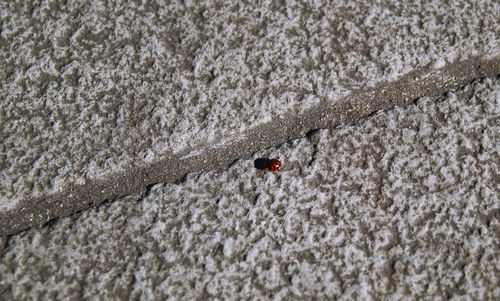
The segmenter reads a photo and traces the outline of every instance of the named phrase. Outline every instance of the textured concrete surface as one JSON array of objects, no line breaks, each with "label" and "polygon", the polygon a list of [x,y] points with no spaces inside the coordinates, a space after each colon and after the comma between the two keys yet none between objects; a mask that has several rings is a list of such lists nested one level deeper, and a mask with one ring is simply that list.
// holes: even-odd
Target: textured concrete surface
[{"label": "textured concrete surface", "polygon": [[[372,5],[362,1],[304,4],[293,1],[287,3],[274,1],[243,4],[238,2],[180,3],[176,1],[107,3],[98,1],[57,2],[4,1],[0,4],[2,28],[0,48],[2,81],[0,181],[0,208],[22,224],[2,229],[8,233],[49,220],[109,199],[135,194],[153,183],[179,179],[186,172],[211,168],[204,161],[215,161],[211,158],[177,166],[174,161],[215,147],[229,148],[257,126],[278,120],[285,114],[296,116],[324,104],[335,105],[343,99],[366,89],[376,89],[395,82],[412,72],[418,72],[413,83],[401,87],[409,93],[400,99],[411,101],[422,79],[454,63],[480,59],[467,74],[455,74],[460,79],[477,77],[483,67],[492,69],[486,76],[497,75],[500,49],[498,36],[500,5],[497,1],[479,1],[385,2]],[[285,139],[250,137],[260,145],[249,150],[236,150],[213,165],[221,166],[260,148],[283,142],[315,128],[298,122]],[[377,98],[363,97],[352,106],[354,116],[360,117],[378,108]],[[158,165],[168,165],[158,171]],[[131,179],[142,179],[131,184]]]},{"label": "textured concrete surface", "polygon": [[[365,2],[355,1],[300,3],[296,1],[181,3],[177,1],[152,2],[48,1],[0,1],[0,300],[37,299],[180,299],[224,297],[295,299],[339,297],[343,299],[422,298],[499,299],[500,195],[500,83],[500,3],[496,1]],[[254,159],[280,156],[284,169],[275,175],[254,169]]]},{"label": "textured concrete surface", "polygon": [[[341,297],[345,299],[456,299],[495,300],[500,298],[500,173],[500,78],[489,78],[474,83],[442,97],[420,99],[413,105],[377,113],[352,124],[329,130],[318,130],[305,137],[256,153],[250,160],[239,160],[226,170],[188,175],[180,184],[154,184],[142,200],[130,202],[115,202],[69,217],[61,218],[42,228],[28,230],[1,241],[0,295],[4,299],[77,299],[99,296],[103,299],[208,299],[273,298],[285,300]],[[254,169],[254,160],[263,157],[280,157],[283,162],[282,171],[275,174]]]}]

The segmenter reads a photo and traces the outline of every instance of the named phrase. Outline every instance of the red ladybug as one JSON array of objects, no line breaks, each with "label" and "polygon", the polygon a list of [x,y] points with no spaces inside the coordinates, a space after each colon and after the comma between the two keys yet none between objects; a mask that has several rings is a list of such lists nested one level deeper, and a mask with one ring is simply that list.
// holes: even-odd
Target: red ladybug
[{"label": "red ladybug", "polygon": [[281,163],[279,159],[280,158],[275,158],[273,159],[269,159],[265,164],[264,170],[269,171],[275,172],[279,171],[280,167],[281,167]]}]

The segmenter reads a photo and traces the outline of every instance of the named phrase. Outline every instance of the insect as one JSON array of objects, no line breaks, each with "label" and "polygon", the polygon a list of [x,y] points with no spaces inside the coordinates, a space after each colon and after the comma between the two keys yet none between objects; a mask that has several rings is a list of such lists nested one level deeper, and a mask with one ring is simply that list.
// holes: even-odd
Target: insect
[{"label": "insect", "polygon": [[264,170],[269,171],[275,172],[279,171],[280,167],[281,167],[281,163],[279,159],[280,158],[273,158],[275,159],[270,159],[265,162]]},{"label": "insect", "polygon": [[279,158],[270,159],[268,158],[259,158],[254,161],[254,167],[260,170],[275,172],[279,171],[281,167],[281,163],[279,159]]}]

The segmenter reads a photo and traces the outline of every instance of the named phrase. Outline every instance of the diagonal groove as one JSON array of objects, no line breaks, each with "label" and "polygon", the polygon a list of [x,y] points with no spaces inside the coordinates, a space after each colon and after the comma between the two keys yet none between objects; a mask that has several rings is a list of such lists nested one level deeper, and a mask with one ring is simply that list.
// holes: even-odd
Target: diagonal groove
[{"label": "diagonal groove", "polygon": [[303,136],[312,130],[331,127],[344,123],[348,123],[379,110],[412,103],[420,97],[440,95],[463,86],[479,78],[497,76],[500,72],[500,56],[485,58],[477,57],[469,60],[456,62],[442,69],[429,72],[428,70],[417,70],[392,83],[387,83],[373,89],[355,92],[341,100],[325,100],[299,115],[288,114],[279,119],[251,128],[238,137],[226,137],[217,145],[206,145],[200,149],[186,151],[181,155],[169,155],[151,164],[122,173],[111,173],[104,178],[81,185],[68,184],[64,191],[32,199],[22,200],[16,209],[0,213],[0,236],[12,234],[35,225],[41,225],[59,217],[81,211],[109,200],[124,199],[144,199],[149,195],[154,184],[167,182],[171,183],[182,182],[187,173],[205,171],[210,169],[226,167],[237,159],[244,158],[261,149]]}]

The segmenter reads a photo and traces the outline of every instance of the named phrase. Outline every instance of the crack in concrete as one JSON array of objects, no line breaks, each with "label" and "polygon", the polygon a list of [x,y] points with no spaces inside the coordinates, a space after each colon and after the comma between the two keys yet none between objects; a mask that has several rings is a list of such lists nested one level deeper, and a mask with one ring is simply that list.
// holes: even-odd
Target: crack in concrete
[{"label": "crack in concrete", "polygon": [[109,173],[98,180],[79,185],[70,183],[63,191],[36,198],[22,200],[16,209],[0,213],[0,236],[13,234],[34,226],[41,226],[56,218],[76,213],[111,200],[122,201],[131,200],[136,201],[147,197],[152,186],[157,183],[180,183],[187,173],[206,171],[212,169],[222,169],[239,159],[247,158],[261,149],[281,144],[289,140],[299,138],[314,130],[332,127],[357,120],[379,110],[410,104],[420,97],[440,95],[461,87],[479,78],[498,76],[500,72],[500,55],[477,57],[464,61],[459,61],[438,70],[421,69],[413,71],[394,82],[384,83],[376,88],[358,91],[338,101],[324,99],[319,104],[300,114],[287,114],[281,118],[252,128],[237,137],[225,137],[216,145],[206,145],[198,149],[189,149],[178,155],[169,154],[151,164],[120,173]]}]

